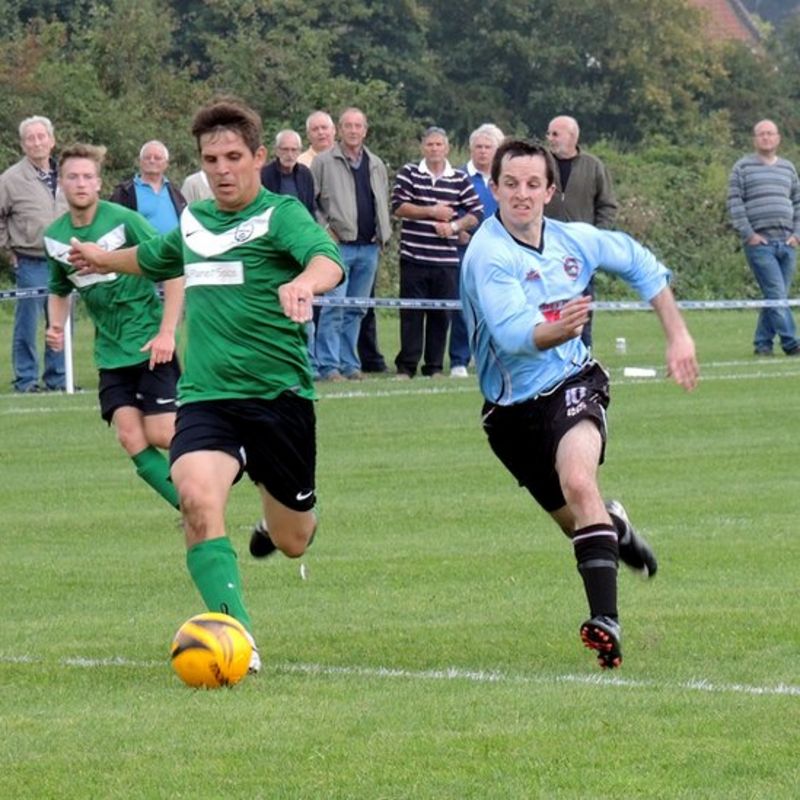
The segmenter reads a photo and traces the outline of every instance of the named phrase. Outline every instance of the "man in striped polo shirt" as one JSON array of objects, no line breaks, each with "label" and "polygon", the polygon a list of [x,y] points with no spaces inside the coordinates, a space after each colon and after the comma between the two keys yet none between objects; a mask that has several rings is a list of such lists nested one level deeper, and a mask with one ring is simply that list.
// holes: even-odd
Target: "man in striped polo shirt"
[{"label": "man in striped polo shirt", "polygon": [[[422,136],[422,161],[407,163],[397,175],[391,201],[393,213],[402,220],[400,240],[400,293],[402,298],[417,299],[457,299],[459,271],[458,237],[461,231],[475,228],[483,219],[482,204],[467,174],[452,167],[448,160],[449,146],[447,134],[441,127],[429,127]],[[395,360],[398,379],[413,378],[424,351],[423,375],[429,377],[441,376],[450,312],[439,310],[422,311],[402,310],[400,316],[400,351]]]},{"label": "man in striped polo shirt", "polygon": [[[800,183],[796,169],[790,161],[776,156],[781,139],[775,122],[766,119],[756,123],[753,133],[755,152],[736,161],[730,177],[727,205],[733,226],[741,236],[746,259],[766,300],[787,300],[796,267],[796,249],[800,240]],[[763,308],[759,315],[754,337],[754,352],[756,356],[772,356],[775,335],[779,337],[781,349],[789,356],[800,356],[800,343],[796,335],[796,325],[789,307],[781,308]]]}]

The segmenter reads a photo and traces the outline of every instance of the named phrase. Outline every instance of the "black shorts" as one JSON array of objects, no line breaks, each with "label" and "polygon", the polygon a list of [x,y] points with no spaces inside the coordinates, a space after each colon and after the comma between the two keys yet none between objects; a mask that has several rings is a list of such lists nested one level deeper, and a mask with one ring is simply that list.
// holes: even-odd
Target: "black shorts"
[{"label": "black shorts", "polygon": [[271,495],[284,505],[296,511],[307,511],[315,506],[316,427],[313,402],[290,392],[286,392],[274,399],[231,399],[190,403],[178,409],[175,432],[170,448],[170,463],[174,462],[184,454],[203,450],[222,451],[237,459],[241,468],[235,482],[246,472],[255,483],[262,484]]},{"label": "black shorts", "polygon": [[584,419],[592,420],[597,426],[602,437],[601,464],[604,458],[607,434],[605,413],[609,403],[609,375],[595,362],[590,362],[579,374],[567,380],[551,392],[511,406],[501,406],[486,402],[483,408],[483,427],[493,451],[504,465],[546,511],[553,512],[566,504],[555,467],[556,450],[561,439],[571,428]]},{"label": "black shorts", "polygon": [[169,362],[155,365],[151,371],[148,360],[136,365],[113,369],[100,369],[99,374],[99,399],[102,418],[110,424],[114,411],[123,406],[132,406],[141,410],[145,416],[176,411],[176,389],[181,370],[176,356]]}]

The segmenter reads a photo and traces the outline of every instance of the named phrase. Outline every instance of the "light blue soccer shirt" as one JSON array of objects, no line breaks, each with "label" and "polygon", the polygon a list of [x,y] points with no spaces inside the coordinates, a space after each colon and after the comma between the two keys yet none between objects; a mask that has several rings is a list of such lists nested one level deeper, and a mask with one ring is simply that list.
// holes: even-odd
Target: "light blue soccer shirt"
[{"label": "light blue soccer shirt", "polygon": [[591,356],[579,336],[556,347],[541,351],[533,343],[533,328],[543,321],[557,319],[563,304],[583,293],[595,271],[599,269],[619,276],[632,286],[645,301],[650,301],[668,284],[671,273],[651,252],[624,233],[600,230],[586,223],[566,223],[548,219],[544,220],[541,247],[536,249],[513,238],[495,214],[479,228],[468,246],[461,268],[461,297],[482,392],[486,400],[499,405],[511,405],[547,392],[580,370]]}]

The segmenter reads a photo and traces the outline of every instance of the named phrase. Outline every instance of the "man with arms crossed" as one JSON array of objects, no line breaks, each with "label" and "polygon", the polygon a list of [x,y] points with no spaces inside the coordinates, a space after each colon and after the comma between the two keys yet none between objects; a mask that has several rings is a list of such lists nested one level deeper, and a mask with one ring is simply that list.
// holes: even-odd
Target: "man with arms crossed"
[{"label": "man with arms crossed", "polygon": [[635,533],[622,506],[616,500],[605,504],[597,483],[597,468],[603,460],[606,440],[605,412],[609,401],[608,375],[591,357],[580,336],[589,314],[590,298],[581,295],[598,266],[622,277],[653,307],[665,332],[667,368],[676,382],[691,391],[699,377],[694,345],[668,286],[669,272],[650,252],[623,233],[602,231],[584,223],[564,223],[543,219],[544,208],[554,192],[555,167],[551,154],[539,144],[509,139],[499,147],[493,161],[491,179],[499,214],[487,220],[474,235],[463,262],[461,295],[484,399],[483,426],[493,451],[518,481],[551,516],[571,541],[591,611],[579,631],[585,646],[597,651],[600,667],[613,669],[622,663],[621,634],[617,606],[617,560],[652,577],[657,569],[656,559],[646,542]]},{"label": "man with arms crossed", "polygon": [[[260,118],[253,110],[234,98],[221,98],[198,110],[192,128],[215,199],[197,202],[183,212],[179,229],[133,248],[107,253],[95,245],[76,243],[71,259],[86,272],[141,272],[155,282],[185,275],[187,343],[175,435],[170,450],[172,478],[178,490],[186,535],[188,570],[209,610],[229,613],[252,632],[252,622],[244,604],[236,553],[226,535],[224,513],[231,488],[245,470],[259,488],[270,541],[288,557],[301,557],[316,529],[315,496],[316,445],[313,383],[307,355],[305,324],[311,317],[313,297],[335,287],[345,276],[335,244],[296,198],[271,194],[260,186],[260,170],[266,158]],[[259,653],[254,649],[251,672],[260,670]]]},{"label": "man with arms crossed", "polygon": [[182,277],[164,282],[164,309],[151,282],[140,276],[117,274],[80,276],[69,262],[70,240],[97,242],[106,250],[111,251],[141,243],[156,235],[156,230],[137,212],[100,199],[102,165],[105,149],[78,143],[62,151],[59,162],[60,185],[70,210],[44,230],[44,243],[50,269],[47,344],[57,352],[63,349],[65,324],[70,311],[70,293],[77,288],[95,326],[94,359],[100,375],[99,390],[101,417],[116,428],[118,440],[135,464],[138,475],[175,508],[180,507],[175,486],[169,479],[169,463],[158,448],[168,449],[174,431],[176,387],[180,372],[175,353],[175,332],[181,312],[184,294]]}]

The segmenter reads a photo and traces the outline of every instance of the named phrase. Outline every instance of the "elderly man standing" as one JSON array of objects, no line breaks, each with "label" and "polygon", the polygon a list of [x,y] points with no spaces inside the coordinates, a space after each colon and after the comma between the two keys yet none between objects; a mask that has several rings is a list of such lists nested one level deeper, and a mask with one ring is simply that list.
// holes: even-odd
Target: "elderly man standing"
[{"label": "elderly man standing", "polygon": [[[464,172],[454,169],[448,160],[449,140],[443,128],[432,126],[424,132],[421,143],[423,158],[420,162],[407,163],[397,174],[391,200],[392,210],[402,221],[400,240],[400,294],[403,299],[454,299],[458,298],[459,264],[458,241],[462,231],[474,229],[483,220],[483,207],[469,177]],[[440,377],[443,372],[443,363],[450,312],[442,310],[409,310],[400,311],[400,350],[395,360],[398,380],[414,377],[424,350],[423,376]]]},{"label": "elderly man standing", "polygon": [[165,174],[169,165],[169,152],[165,145],[156,139],[142,145],[138,159],[140,172],[131,178],[118,184],[111,196],[111,201],[138,211],[154,226],[159,233],[168,233],[177,226],[180,214],[187,203],[180,191],[169,180]]},{"label": "elderly man standing", "polygon": [[[21,290],[48,286],[48,270],[43,241],[43,230],[67,208],[57,189],[57,167],[51,155],[56,144],[51,120],[42,116],[31,116],[20,122],[19,131],[24,157],[0,176],[0,248],[10,251],[10,260],[14,269],[17,288]],[[36,337],[40,319],[46,315],[46,296],[18,300],[15,311],[12,353],[15,391],[23,393],[38,392],[40,388]],[[46,390],[65,390],[64,354],[45,346],[43,380]]]},{"label": "elderly man standing", "polygon": [[[467,173],[483,206],[484,220],[495,214],[497,205],[489,185],[492,160],[497,149],[504,139],[503,131],[496,124],[486,123],[473,130],[469,138],[470,160],[459,169]],[[455,378],[468,378],[468,367],[471,357],[469,338],[463,313],[459,311],[452,313],[449,345],[450,375]],[[468,244],[475,230],[463,230],[459,235],[459,258],[462,262]]]},{"label": "elderly man standing", "polygon": [[[367,117],[359,108],[346,108],[339,118],[339,143],[315,158],[311,167],[317,193],[318,218],[338,243],[342,259],[347,271],[346,282],[330,292],[327,296],[369,297],[374,284],[381,249],[390,238],[391,228],[388,201],[388,174],[384,162],[364,145],[368,130]],[[321,311],[317,330],[316,353],[320,376],[324,380],[363,379],[357,346],[361,322],[365,312],[364,308],[325,306]]]},{"label": "elderly man standing", "polygon": [[[755,151],[736,162],[730,176],[727,204],[732,224],[742,238],[746,259],[766,300],[787,300],[796,267],[797,246],[800,241],[800,185],[796,169],[790,161],[776,156],[781,140],[776,123],[765,119],[754,125],[753,136]],[[790,309],[786,308],[763,308],[759,315],[754,337],[754,355],[759,356],[772,356],[775,336],[779,337],[781,349],[789,356],[800,356],[800,343],[797,338],[795,322]]]},{"label": "elderly man standing", "polygon": [[[557,116],[548,124],[547,139],[556,162],[555,191],[546,209],[546,216],[556,220],[586,222],[602,229],[613,229],[618,209],[611,178],[604,164],[596,157],[583,151],[578,144],[580,129],[576,120],[569,116]],[[582,340],[588,348],[592,343],[592,314],[582,333]],[[586,288],[587,295],[594,295],[594,277]]]},{"label": "elderly man standing", "polygon": [[330,115],[326,111],[318,110],[311,113],[306,120],[306,129],[309,146],[307,150],[300,154],[298,160],[300,164],[310,168],[313,161],[320,154],[333,148],[336,129],[335,125]]},{"label": "elderly man standing", "polygon": [[315,192],[313,178],[309,169],[298,161],[302,145],[301,137],[295,130],[284,129],[277,134],[275,140],[276,157],[261,168],[261,183],[266,189],[277,194],[287,194],[297,197],[306,207],[311,214],[315,214]]}]

